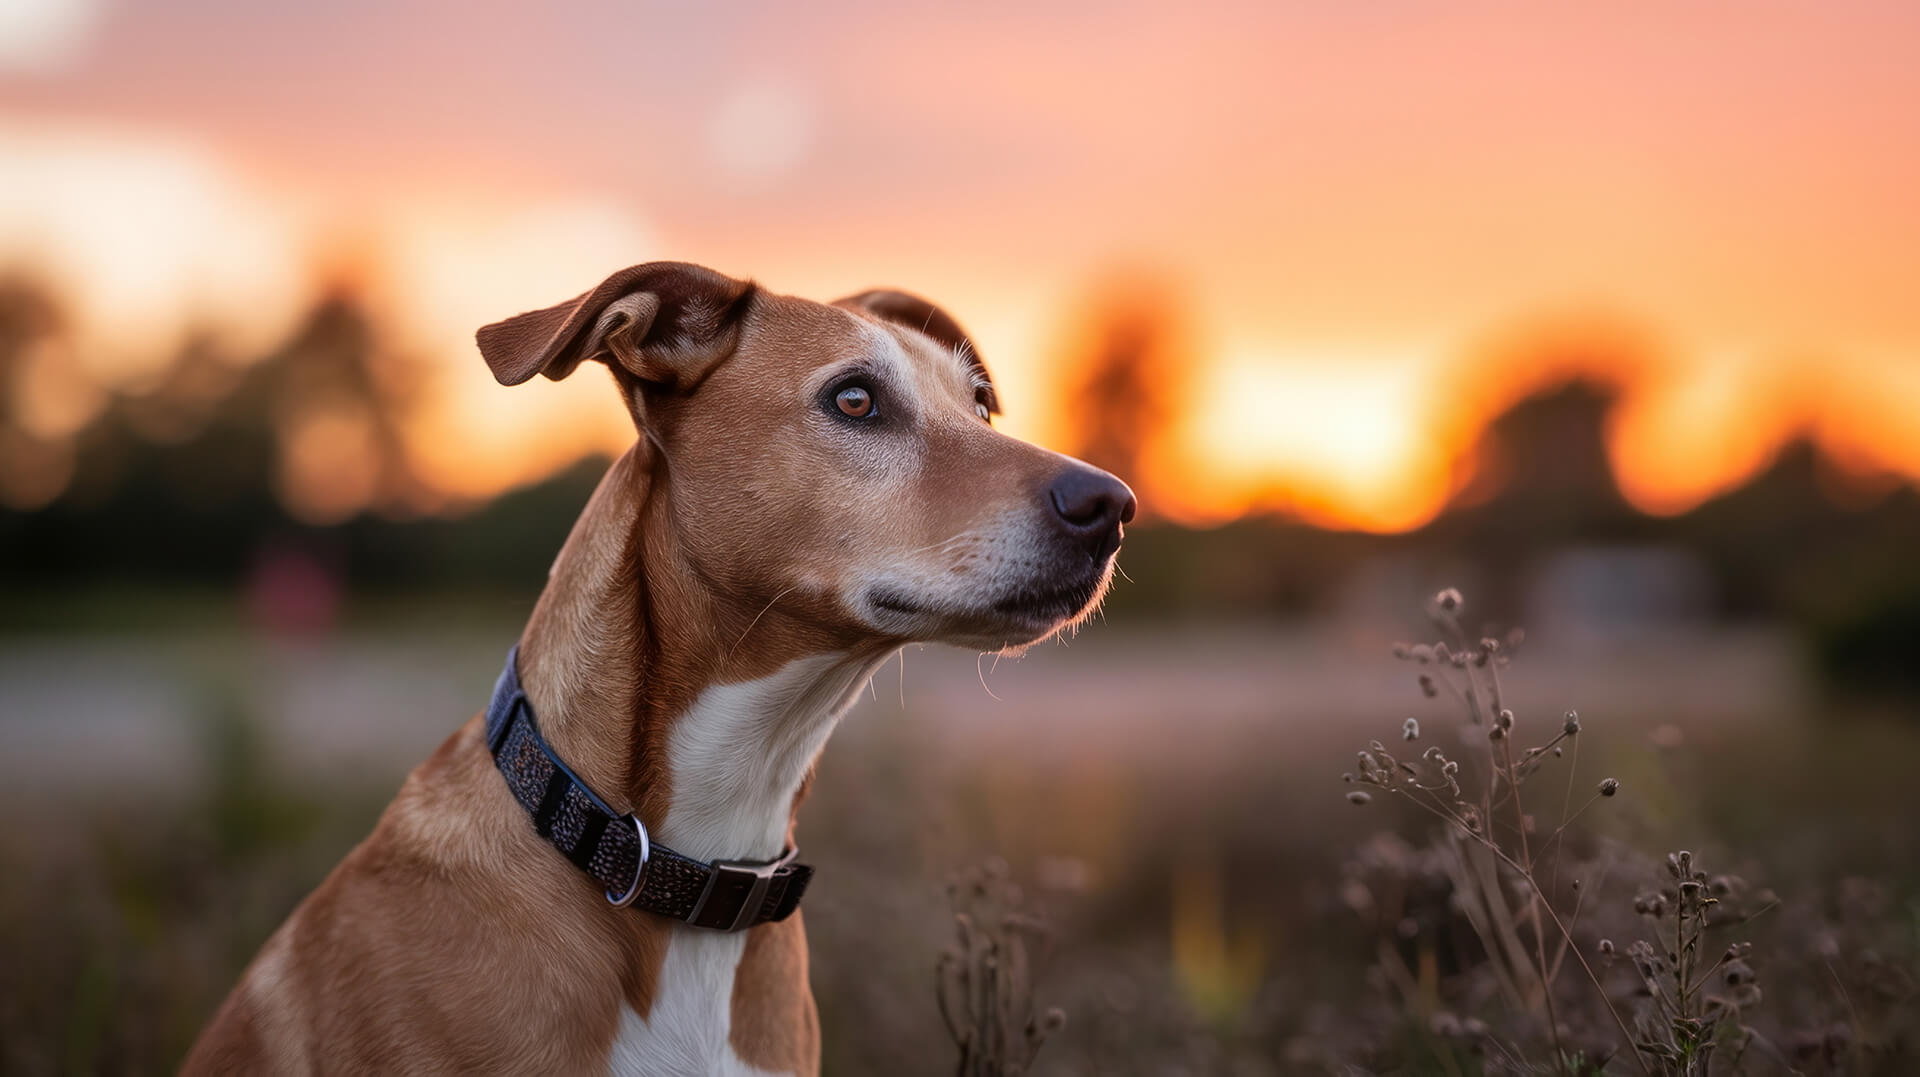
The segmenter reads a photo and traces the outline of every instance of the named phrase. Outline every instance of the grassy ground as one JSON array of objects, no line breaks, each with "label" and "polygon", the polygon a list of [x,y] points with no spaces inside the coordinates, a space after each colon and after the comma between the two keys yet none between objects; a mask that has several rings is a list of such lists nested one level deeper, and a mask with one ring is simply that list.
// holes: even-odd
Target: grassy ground
[{"label": "grassy ground", "polygon": [[[934,1002],[934,963],[953,932],[944,886],[954,871],[998,856],[1052,926],[1036,994],[1070,1018],[1039,1055],[1035,1073],[1510,1072],[1545,1060],[1458,1042],[1434,1031],[1440,1014],[1501,1024],[1502,1005],[1475,987],[1476,954],[1445,908],[1420,906],[1420,859],[1434,828],[1393,804],[1348,805],[1339,776],[1368,737],[1390,739],[1408,713],[1428,714],[1429,736],[1443,736],[1445,712],[1423,709],[1416,691],[1383,703],[1358,684],[1354,711],[1315,720],[1276,695],[1257,644],[1218,659],[1213,702],[1190,693],[1191,713],[1129,700],[1143,651],[1182,652],[1179,640],[1135,633],[1102,648],[1095,630],[1067,651],[1040,651],[1016,668],[978,671],[1002,703],[983,693],[970,660],[911,655],[904,689],[886,676],[833,742],[802,818],[801,841],[820,874],[806,904],[829,1073],[950,1073],[954,1058]],[[0,791],[0,807],[14,823],[0,843],[0,1060],[8,1073],[154,1072],[170,1069],[252,952],[291,907],[370,826],[409,760],[308,768],[241,691],[209,691],[195,721],[193,783]],[[1618,776],[1627,791],[1591,816],[1577,854],[1612,873],[1594,881],[1585,931],[1631,932],[1630,894],[1653,883],[1660,853],[1683,846],[1778,893],[1783,905],[1753,926],[1762,981],[1780,1001],[1764,1025],[1786,1051],[1810,1035],[1887,1045],[1877,1054],[1845,1053],[1837,1072],[1912,1072],[1913,1030],[1883,1012],[1872,976],[1886,974],[1893,997],[1914,980],[1920,913],[1920,838],[1905,809],[1920,727],[1896,717],[1818,711],[1764,720],[1626,706],[1589,719],[1573,784]],[[1558,814],[1563,787],[1543,780],[1539,812]],[[1383,895],[1392,890],[1410,913],[1383,919]]]}]

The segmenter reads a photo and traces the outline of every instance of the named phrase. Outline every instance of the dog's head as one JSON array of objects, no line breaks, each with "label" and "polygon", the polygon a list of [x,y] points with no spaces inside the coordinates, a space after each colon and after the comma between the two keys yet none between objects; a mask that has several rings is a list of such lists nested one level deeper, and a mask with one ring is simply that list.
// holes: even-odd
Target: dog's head
[{"label": "dog's head", "polygon": [[485,327],[478,333],[479,348],[499,382],[512,386],[540,374],[559,379],[590,358],[608,364],[642,435],[660,455],[668,524],[681,532],[677,545],[706,584],[743,604],[778,607],[839,633],[902,641],[940,641],[992,649],[1028,644],[1077,621],[1098,604],[1135,503],[1129,487],[1108,473],[995,431],[996,391],[972,342],[949,315],[926,301],[896,291],[871,291],[827,305],[772,294],[698,266],[652,262],[620,271],[584,297]]}]

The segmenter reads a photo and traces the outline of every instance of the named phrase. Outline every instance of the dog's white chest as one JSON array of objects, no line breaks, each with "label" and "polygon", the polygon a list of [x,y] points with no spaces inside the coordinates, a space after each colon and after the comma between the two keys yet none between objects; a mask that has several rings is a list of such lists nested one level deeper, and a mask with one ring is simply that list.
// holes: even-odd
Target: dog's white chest
[{"label": "dog's white chest", "polygon": [[732,983],[745,946],[746,934],[689,930],[675,932],[663,962],[649,1014],[645,1019],[623,1004],[619,1028],[609,1057],[609,1072],[617,1077],[642,1077],[646,1075],[723,1075],[727,1077],[771,1077],[771,1072],[744,1063],[730,1045]]},{"label": "dog's white chest", "polygon": [[[859,685],[872,673],[870,662],[847,662],[842,655],[823,655],[796,661],[763,679],[709,687],[675,723],[668,750],[675,781],[673,802],[657,838],[684,853],[702,858],[770,857],[780,850],[797,787]],[[771,1077],[771,1072],[742,1061],[730,1046],[733,984],[746,944],[746,934],[677,927],[672,934],[646,1018],[624,1006],[609,1062],[610,1072],[620,1075],[727,1075],[731,1077]]]},{"label": "dog's white chest", "polygon": [[[675,796],[656,840],[700,858],[769,858],[780,850],[797,788],[839,717],[872,672],[873,660],[848,661],[844,655],[822,655],[798,660],[761,679],[709,687],[676,722],[668,744]],[[672,934],[649,1011],[644,1018],[625,1005],[610,1059],[610,1072],[622,1075],[720,1075],[759,1077],[772,1073],[742,1061],[730,1046],[733,984],[746,944],[746,934],[677,927]]]}]

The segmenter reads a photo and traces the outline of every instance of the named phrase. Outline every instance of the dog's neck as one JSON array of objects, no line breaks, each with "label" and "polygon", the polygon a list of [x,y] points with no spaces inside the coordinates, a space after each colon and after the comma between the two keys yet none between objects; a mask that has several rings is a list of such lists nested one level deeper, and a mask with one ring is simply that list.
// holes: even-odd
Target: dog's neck
[{"label": "dog's neck", "polygon": [[557,754],[617,809],[634,811],[655,839],[687,855],[708,859],[772,859],[790,842],[793,814],[818,754],[839,717],[894,647],[833,639],[790,621],[771,607],[752,609],[713,592],[686,566],[657,496],[652,450],[644,441],[615,462],[600,484],[559,555],[522,638],[519,662],[524,687],[544,734]]}]

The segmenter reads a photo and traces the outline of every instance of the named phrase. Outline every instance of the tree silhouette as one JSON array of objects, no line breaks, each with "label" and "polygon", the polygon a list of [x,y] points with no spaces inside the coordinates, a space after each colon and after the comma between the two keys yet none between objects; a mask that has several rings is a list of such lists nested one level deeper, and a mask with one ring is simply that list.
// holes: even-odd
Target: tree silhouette
[{"label": "tree silhouette", "polygon": [[63,319],[49,295],[29,282],[18,278],[0,279],[0,506],[34,509],[54,499],[66,485],[73,465],[72,447],[64,439],[52,440],[35,433],[24,415],[23,386],[34,351],[58,340],[63,331]]},{"label": "tree silhouette", "polygon": [[1475,465],[1475,477],[1453,506],[1456,510],[1497,514],[1510,526],[1545,535],[1564,536],[1607,527],[1632,514],[1613,471],[1606,443],[1606,421],[1618,401],[1617,391],[1598,381],[1575,378],[1528,395],[1492,419],[1480,433],[1469,453]]},{"label": "tree silhouette", "polygon": [[1189,330],[1167,281],[1149,277],[1116,275],[1097,285],[1076,324],[1076,341],[1067,350],[1063,442],[1064,450],[1121,477],[1142,493],[1142,504],[1150,509],[1155,471],[1152,460],[1163,447],[1179,407],[1174,395],[1180,374],[1194,369]]}]

